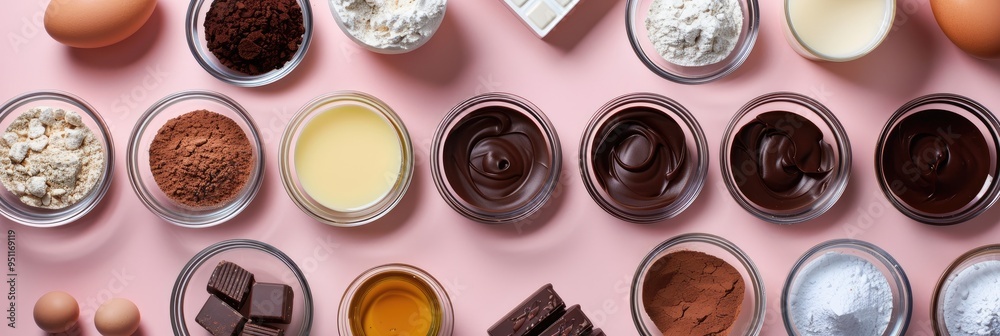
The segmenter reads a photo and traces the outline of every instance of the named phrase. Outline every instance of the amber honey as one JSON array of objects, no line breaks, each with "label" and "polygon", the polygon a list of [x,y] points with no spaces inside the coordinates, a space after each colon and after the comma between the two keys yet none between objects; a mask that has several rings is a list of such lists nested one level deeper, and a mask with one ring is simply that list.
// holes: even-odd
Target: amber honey
[{"label": "amber honey", "polygon": [[427,282],[411,274],[403,272],[388,272],[375,275],[364,282],[355,294],[350,303],[350,327],[353,335],[384,336],[413,336],[436,335],[441,327],[441,302]]}]

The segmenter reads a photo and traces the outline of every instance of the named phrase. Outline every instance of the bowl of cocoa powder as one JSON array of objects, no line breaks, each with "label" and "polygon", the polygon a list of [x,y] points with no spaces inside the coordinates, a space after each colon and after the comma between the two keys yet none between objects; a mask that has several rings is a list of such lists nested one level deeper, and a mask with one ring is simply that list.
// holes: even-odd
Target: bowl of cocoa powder
[{"label": "bowl of cocoa powder", "polygon": [[222,94],[206,91],[186,91],[167,96],[151,106],[139,119],[130,136],[127,151],[127,169],[133,190],[148,209],[166,221],[184,227],[202,228],[220,224],[236,216],[250,204],[259,190],[264,177],[264,159],[263,146],[258,129],[249,113],[237,102]]},{"label": "bowl of cocoa powder", "polygon": [[656,246],[640,263],[631,285],[631,310],[634,323],[640,335],[648,336],[671,335],[758,335],[763,325],[765,310],[765,293],[762,279],[757,268],[748,256],[734,244],[723,238],[707,234],[693,233],[676,236]]}]

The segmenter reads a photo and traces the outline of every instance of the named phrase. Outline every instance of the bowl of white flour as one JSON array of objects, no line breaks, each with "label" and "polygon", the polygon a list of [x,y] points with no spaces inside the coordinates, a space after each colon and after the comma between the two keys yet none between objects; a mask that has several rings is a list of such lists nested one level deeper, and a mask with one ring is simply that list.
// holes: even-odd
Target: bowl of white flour
[{"label": "bowl of white flour", "polygon": [[445,15],[447,0],[330,0],[330,5],[334,18],[338,25],[351,40],[371,51],[384,54],[398,54],[412,51],[420,47],[430,40],[441,24]]},{"label": "bowl of white flour", "polygon": [[628,0],[626,28],[630,43],[641,62],[654,73],[666,79],[683,84],[703,84],[722,78],[738,69],[749,55],[755,43],[759,28],[759,9],[757,0]]},{"label": "bowl of white flour", "polygon": [[935,333],[940,335],[965,336],[1000,335],[1000,245],[989,245],[974,249],[961,256],[949,266],[940,279],[934,292],[931,305],[932,311],[932,322]]}]

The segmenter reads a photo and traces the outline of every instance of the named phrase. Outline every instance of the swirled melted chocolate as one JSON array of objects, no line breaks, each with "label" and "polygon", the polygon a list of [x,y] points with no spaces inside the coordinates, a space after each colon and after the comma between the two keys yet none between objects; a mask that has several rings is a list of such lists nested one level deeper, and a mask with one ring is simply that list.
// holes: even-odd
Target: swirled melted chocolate
[{"label": "swirled melted chocolate", "polygon": [[544,188],[548,181],[553,157],[542,131],[528,116],[507,107],[495,106],[480,109],[466,116],[454,126],[444,141],[443,165],[448,182],[459,197],[471,206],[487,212],[502,213],[518,210],[531,202]]},{"label": "swirled melted chocolate", "polygon": [[890,131],[884,143],[881,160],[881,170],[893,193],[909,206],[924,213],[943,214],[958,211],[975,200],[988,182],[990,171],[990,152],[987,141],[978,127],[961,115],[947,111],[934,109],[917,112],[905,118]]},{"label": "swirled melted chocolate", "polygon": [[629,210],[643,212],[658,210],[670,205],[679,198],[684,189],[686,180],[690,172],[684,131],[674,119],[660,112],[644,107],[633,107],[616,113],[613,117],[606,121],[594,137],[592,165],[595,176],[612,201]]},{"label": "swirled melted chocolate", "polygon": [[732,172],[737,186],[747,199],[760,207],[779,212],[790,212],[809,206],[825,192],[830,181],[833,177],[832,172],[836,164],[834,152],[831,146],[823,140],[823,133],[815,124],[798,114],[782,111],[774,111],[760,114],[741,128],[736,135],[731,148],[730,161]]}]

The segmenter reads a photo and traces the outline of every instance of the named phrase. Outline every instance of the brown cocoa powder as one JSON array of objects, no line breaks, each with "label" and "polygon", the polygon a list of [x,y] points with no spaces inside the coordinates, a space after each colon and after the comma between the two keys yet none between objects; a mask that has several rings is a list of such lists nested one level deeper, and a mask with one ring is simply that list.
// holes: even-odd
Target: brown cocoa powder
[{"label": "brown cocoa powder", "polygon": [[204,27],[208,48],[224,66],[232,70],[251,75],[259,75],[283,67],[295,54],[303,41],[305,31],[302,9],[295,0],[214,0],[206,16]]},{"label": "brown cocoa powder", "polygon": [[155,182],[168,198],[180,204],[192,207],[215,207],[230,201],[242,190],[249,180],[253,168],[254,156],[252,147],[242,128],[233,120],[223,115],[205,110],[197,110],[169,120],[158,131],[149,147],[149,163]]},{"label": "brown cocoa powder", "polygon": [[701,252],[691,251],[680,251],[667,254],[654,262],[644,280],[643,289],[643,304],[648,315],[664,335],[727,335],[740,312],[744,297],[745,285],[743,277],[735,268],[721,259]]}]

